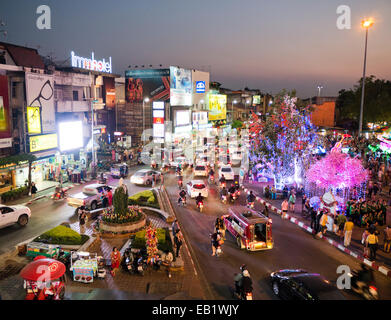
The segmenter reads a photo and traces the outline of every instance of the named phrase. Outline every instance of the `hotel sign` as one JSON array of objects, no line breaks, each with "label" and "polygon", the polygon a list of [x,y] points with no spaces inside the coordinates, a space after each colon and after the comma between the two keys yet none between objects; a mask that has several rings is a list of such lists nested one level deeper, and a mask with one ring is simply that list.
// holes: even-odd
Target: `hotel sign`
[{"label": "hotel sign", "polygon": [[72,67],[73,67],[90,70],[95,71],[110,73],[112,73],[112,64],[111,57],[109,57],[108,62],[104,59],[100,60],[95,60],[94,53],[93,51],[90,58],[86,58],[75,55],[74,51],[72,51],[71,54],[71,63]]}]

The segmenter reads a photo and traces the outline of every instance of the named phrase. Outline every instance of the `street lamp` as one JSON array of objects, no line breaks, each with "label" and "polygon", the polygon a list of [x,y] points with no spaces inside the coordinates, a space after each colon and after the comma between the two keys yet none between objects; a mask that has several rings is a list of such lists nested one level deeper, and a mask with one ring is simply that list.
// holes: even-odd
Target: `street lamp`
[{"label": "street lamp", "polygon": [[145,109],[144,111],[145,107],[145,103],[148,103],[149,102],[149,98],[147,97],[143,99],[143,129],[142,136],[143,136],[145,129]]},{"label": "street lamp", "polygon": [[363,68],[362,87],[361,103],[360,108],[359,130],[359,135],[360,137],[362,133],[363,115],[364,96],[365,88],[366,67],[367,49],[368,35],[368,31],[370,27],[375,23],[372,19],[366,19],[362,21],[362,27],[365,28],[366,32],[365,43],[364,64]]},{"label": "street lamp", "polygon": [[232,117],[231,121],[233,122],[234,118],[234,106],[233,105],[237,103],[237,100],[233,100],[232,103],[232,108],[231,119]]},{"label": "street lamp", "polygon": [[321,85],[319,85],[317,86],[318,90],[318,97],[322,96],[321,95],[321,89],[323,89],[323,86]]},{"label": "street lamp", "polygon": [[245,108],[246,118],[247,120],[249,118],[247,112],[247,104],[251,105],[250,104],[250,100],[246,100]]}]

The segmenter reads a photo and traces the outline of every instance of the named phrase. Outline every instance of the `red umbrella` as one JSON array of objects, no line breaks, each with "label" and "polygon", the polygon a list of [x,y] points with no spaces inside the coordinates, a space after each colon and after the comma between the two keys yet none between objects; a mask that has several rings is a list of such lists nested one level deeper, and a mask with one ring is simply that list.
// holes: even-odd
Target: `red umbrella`
[{"label": "red umbrella", "polygon": [[32,262],[26,266],[21,270],[20,275],[23,279],[33,281],[39,281],[44,282],[60,278],[64,274],[66,270],[65,266],[62,262],[48,258],[43,259],[39,259]]},{"label": "red umbrella", "polygon": [[48,257],[40,255],[38,256],[37,256],[32,260],[34,261],[42,259],[46,259]]}]

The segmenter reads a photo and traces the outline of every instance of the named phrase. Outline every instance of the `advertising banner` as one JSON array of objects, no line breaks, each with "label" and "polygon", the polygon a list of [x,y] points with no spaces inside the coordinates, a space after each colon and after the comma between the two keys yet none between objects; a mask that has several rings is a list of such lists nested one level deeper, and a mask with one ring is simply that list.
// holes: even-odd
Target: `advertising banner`
[{"label": "advertising banner", "polygon": [[170,102],[171,106],[192,106],[192,75],[191,70],[187,70],[182,68],[174,67],[170,66]]},{"label": "advertising banner", "polygon": [[261,102],[261,96],[259,95],[254,95],[253,98],[253,104],[254,106],[260,104]]},{"label": "advertising banner", "polygon": [[193,125],[203,125],[208,124],[208,113],[206,112],[193,112],[192,115],[193,121]]},{"label": "advertising banner", "polygon": [[131,103],[138,102],[142,102],[145,97],[148,97],[150,101],[168,101],[170,97],[170,69],[148,69],[146,70],[129,70],[125,71],[125,94],[126,102]]},{"label": "advertising banner", "polygon": [[26,73],[26,83],[27,101],[27,105],[33,107],[40,107],[40,116],[42,119],[42,132],[45,133],[52,132],[56,131],[55,122],[54,95],[54,81],[53,76],[44,74],[30,73]]},{"label": "advertising banner", "polygon": [[30,142],[30,152],[34,152],[56,148],[57,148],[58,145],[57,134],[49,134],[45,135],[29,136]]},{"label": "advertising banner", "polygon": [[226,95],[214,94],[210,94],[209,97],[209,120],[211,121],[218,120],[222,120],[226,119],[226,111],[227,97]]},{"label": "advertising banner", "polygon": [[31,134],[40,134],[41,132],[41,125],[40,108],[38,107],[32,107],[28,106],[27,109],[27,119],[28,133]]},{"label": "advertising banner", "polygon": [[116,97],[115,90],[115,85],[114,78],[104,77],[103,83],[104,83],[105,96],[105,100],[104,101],[106,105],[106,108],[114,108],[115,106],[115,101]]},{"label": "advertising banner", "polygon": [[10,126],[9,105],[8,90],[8,81],[7,76],[0,75],[0,138],[9,138],[11,137]]}]

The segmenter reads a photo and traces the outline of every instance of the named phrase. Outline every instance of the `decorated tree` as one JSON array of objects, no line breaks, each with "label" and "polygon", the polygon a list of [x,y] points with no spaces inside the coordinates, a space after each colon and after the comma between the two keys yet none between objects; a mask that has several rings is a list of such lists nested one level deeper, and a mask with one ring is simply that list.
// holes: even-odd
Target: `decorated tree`
[{"label": "decorated tree", "polygon": [[127,191],[126,189],[122,187],[118,187],[115,191],[114,193],[113,200],[114,211],[117,215],[124,216],[128,211],[128,196]]},{"label": "decorated tree", "polygon": [[147,229],[145,234],[147,253],[148,257],[147,262],[152,264],[155,260],[157,258],[158,250],[158,241],[156,228],[155,228],[150,225]]},{"label": "decorated tree", "polygon": [[296,106],[297,98],[293,97],[283,92],[275,97],[273,107],[272,105],[273,114],[265,118],[252,114],[249,128],[251,140],[250,157],[250,163],[254,166],[272,173],[275,185],[277,189],[282,189],[283,185],[287,183],[301,183],[305,168],[308,164],[311,157],[311,152],[318,142],[318,137],[316,133],[316,129],[310,120],[310,106]]}]

